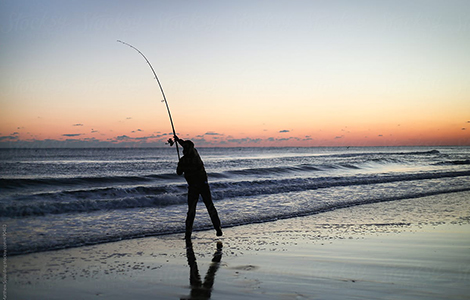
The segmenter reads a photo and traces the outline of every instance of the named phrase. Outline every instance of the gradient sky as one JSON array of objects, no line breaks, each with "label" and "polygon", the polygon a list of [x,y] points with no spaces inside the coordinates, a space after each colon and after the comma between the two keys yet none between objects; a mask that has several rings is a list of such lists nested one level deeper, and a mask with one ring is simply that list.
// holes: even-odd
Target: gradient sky
[{"label": "gradient sky", "polygon": [[115,41],[123,40],[140,49],[154,66],[165,90],[178,134],[183,138],[191,138],[200,146],[301,146],[470,145],[470,1],[296,1],[134,1],[45,1],[1,0],[0,8],[0,147],[25,146],[163,146],[171,128],[159,88],[147,64],[136,51]]}]

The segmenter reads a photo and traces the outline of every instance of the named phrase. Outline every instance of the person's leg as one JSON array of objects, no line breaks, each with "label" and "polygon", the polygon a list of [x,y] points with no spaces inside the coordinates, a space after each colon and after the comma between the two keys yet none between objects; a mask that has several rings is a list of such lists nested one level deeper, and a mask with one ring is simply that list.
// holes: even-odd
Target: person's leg
[{"label": "person's leg", "polygon": [[194,187],[189,186],[188,191],[188,210],[186,220],[186,229],[185,238],[188,239],[191,237],[194,219],[195,219],[197,202],[198,202],[199,194],[198,190]]},{"label": "person's leg", "polygon": [[208,184],[204,184],[201,188],[201,195],[210,217],[214,227],[217,232],[217,235],[220,236],[222,235],[221,227],[221,223],[216,209],[213,203],[209,186]]}]

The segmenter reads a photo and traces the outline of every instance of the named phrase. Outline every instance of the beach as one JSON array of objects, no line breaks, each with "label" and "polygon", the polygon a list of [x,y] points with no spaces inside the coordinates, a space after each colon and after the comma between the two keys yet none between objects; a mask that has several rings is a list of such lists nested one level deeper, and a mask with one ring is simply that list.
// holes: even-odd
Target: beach
[{"label": "beach", "polygon": [[87,246],[7,257],[8,272],[7,299],[235,299],[468,299],[470,278],[470,192],[459,192],[340,208],[305,216],[225,228],[223,237],[217,239],[213,230],[198,231],[193,234],[192,247],[187,247],[182,234],[173,234],[133,239]]},{"label": "beach", "polygon": [[223,300],[300,299],[470,299],[470,39],[470,1],[175,1],[54,1],[0,0],[1,71],[0,108],[0,211],[3,300],[112,299],[219,299]]}]

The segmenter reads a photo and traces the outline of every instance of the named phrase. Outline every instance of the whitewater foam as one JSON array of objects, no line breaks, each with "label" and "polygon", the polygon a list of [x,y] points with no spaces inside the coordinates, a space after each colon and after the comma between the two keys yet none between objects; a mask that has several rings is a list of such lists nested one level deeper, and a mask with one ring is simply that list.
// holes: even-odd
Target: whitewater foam
[{"label": "whitewater foam", "polygon": [[[9,227],[11,253],[35,252],[60,247],[68,247],[134,237],[184,232],[187,186],[183,178],[175,174],[176,164],[174,154],[170,149],[102,149],[85,152],[66,149],[39,151],[24,149],[14,152],[3,149],[0,153],[0,220]],[[464,147],[418,148],[324,148],[198,149],[207,169],[213,197],[224,227],[307,215],[344,207],[384,201],[393,201],[469,190],[470,174],[470,149]],[[196,230],[211,228],[206,212],[198,212],[195,225]]]}]

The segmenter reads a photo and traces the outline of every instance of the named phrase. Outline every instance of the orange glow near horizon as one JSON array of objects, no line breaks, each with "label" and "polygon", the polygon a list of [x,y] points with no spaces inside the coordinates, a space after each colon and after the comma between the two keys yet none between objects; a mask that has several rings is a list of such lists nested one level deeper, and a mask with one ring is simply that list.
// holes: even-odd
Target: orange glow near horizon
[{"label": "orange glow near horizon", "polygon": [[[291,122],[287,119],[283,121],[279,120],[273,124],[260,123],[264,120],[253,120],[245,121],[240,119],[238,124],[232,118],[237,118],[232,116],[228,121],[222,122],[216,118],[203,120],[195,125],[191,117],[186,123],[175,117],[176,128],[181,138],[193,139],[199,142],[200,146],[358,146],[369,146],[436,145],[470,145],[469,133],[466,127],[470,123],[462,122],[443,122],[430,124],[425,120],[419,121],[404,121],[399,124],[383,123],[370,123],[364,122],[358,123],[348,122],[343,125],[335,124],[334,120],[327,122],[320,120],[295,119]],[[87,122],[70,122],[68,117],[60,118],[48,118],[38,117],[22,123],[23,127],[13,120],[8,118],[2,118],[2,128],[17,141],[29,141],[48,140],[65,141],[69,140],[86,141],[98,141],[109,142],[117,145],[123,142],[133,142],[140,146],[150,143],[163,146],[165,141],[171,136],[171,128],[168,118],[163,112],[159,119],[124,117],[110,121],[103,120]]]},{"label": "orange glow near horizon", "polygon": [[[0,147],[47,146],[133,147],[162,146],[172,134],[167,112],[158,86],[146,62],[132,49],[115,41],[121,39],[139,48],[153,64],[165,90],[178,134],[183,138],[194,139],[199,146],[341,146],[470,145],[470,27],[461,26],[469,16],[470,2],[451,6],[444,3],[427,3],[423,5],[403,5],[367,0],[359,4],[306,1],[293,6],[282,1],[271,1],[269,6],[255,0],[245,3],[209,1],[212,5],[180,4],[156,1],[130,6],[121,1],[60,4],[46,1],[41,7],[16,1],[0,2],[2,51],[0,65]],[[90,12],[104,22],[88,23]],[[33,26],[43,19],[43,26]]]}]

